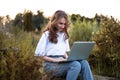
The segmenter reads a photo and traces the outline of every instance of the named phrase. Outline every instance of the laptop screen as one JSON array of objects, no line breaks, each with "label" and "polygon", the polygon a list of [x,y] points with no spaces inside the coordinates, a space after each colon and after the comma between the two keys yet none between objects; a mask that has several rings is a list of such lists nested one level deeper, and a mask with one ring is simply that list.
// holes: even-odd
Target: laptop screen
[{"label": "laptop screen", "polygon": [[82,41],[78,42],[74,42],[68,57],[68,60],[79,60],[88,58],[88,57],[90,54],[94,46],[95,42],[91,41],[91,42],[84,41],[80,42]]}]

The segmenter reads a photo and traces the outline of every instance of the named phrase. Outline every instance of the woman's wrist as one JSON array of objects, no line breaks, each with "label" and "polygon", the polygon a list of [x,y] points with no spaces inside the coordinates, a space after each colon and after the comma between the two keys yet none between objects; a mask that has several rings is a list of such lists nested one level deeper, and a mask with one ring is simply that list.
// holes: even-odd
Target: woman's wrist
[{"label": "woman's wrist", "polygon": [[53,59],[51,60],[52,62],[56,62],[55,58],[51,58]]}]

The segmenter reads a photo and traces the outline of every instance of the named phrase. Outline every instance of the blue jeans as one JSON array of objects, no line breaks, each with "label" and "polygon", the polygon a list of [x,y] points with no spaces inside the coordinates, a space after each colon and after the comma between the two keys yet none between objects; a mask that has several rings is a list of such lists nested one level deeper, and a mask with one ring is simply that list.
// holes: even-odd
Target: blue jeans
[{"label": "blue jeans", "polygon": [[79,74],[81,73],[82,77],[82,80],[93,80],[92,72],[91,71],[88,61],[84,60],[79,60],[81,61],[74,61],[68,62],[58,63],[48,62],[44,62],[44,68],[47,74],[51,75],[52,76],[61,77],[62,76],[66,76],[66,80],[77,80]]}]

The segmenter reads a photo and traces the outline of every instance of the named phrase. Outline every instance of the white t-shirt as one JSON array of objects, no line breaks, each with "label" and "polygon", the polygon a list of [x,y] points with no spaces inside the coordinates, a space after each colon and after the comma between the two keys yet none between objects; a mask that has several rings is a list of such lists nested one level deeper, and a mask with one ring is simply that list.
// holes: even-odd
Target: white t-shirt
[{"label": "white t-shirt", "polygon": [[43,33],[37,45],[35,52],[35,56],[46,56],[53,55],[51,56],[58,55],[64,55],[67,51],[71,51],[70,50],[68,39],[65,40],[64,36],[65,37],[64,33],[61,32],[60,34],[60,32],[56,34],[58,35],[57,39],[59,41],[55,44],[56,43],[51,43],[48,38],[49,32],[50,31],[47,31]]}]

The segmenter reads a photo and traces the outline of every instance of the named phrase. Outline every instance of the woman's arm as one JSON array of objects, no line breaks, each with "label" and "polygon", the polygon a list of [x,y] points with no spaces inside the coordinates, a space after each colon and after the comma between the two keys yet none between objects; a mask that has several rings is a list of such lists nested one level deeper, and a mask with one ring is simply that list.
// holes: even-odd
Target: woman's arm
[{"label": "woman's arm", "polygon": [[47,37],[46,33],[43,33],[36,47],[35,54],[35,56],[44,56],[45,54],[45,50],[47,41]]},{"label": "woman's arm", "polygon": [[65,59],[69,58],[68,57],[67,53],[64,54]]},{"label": "woman's arm", "polygon": [[66,61],[66,59],[62,57],[57,58],[47,57],[49,56],[45,56],[44,55],[43,60],[51,62],[57,62]]}]

